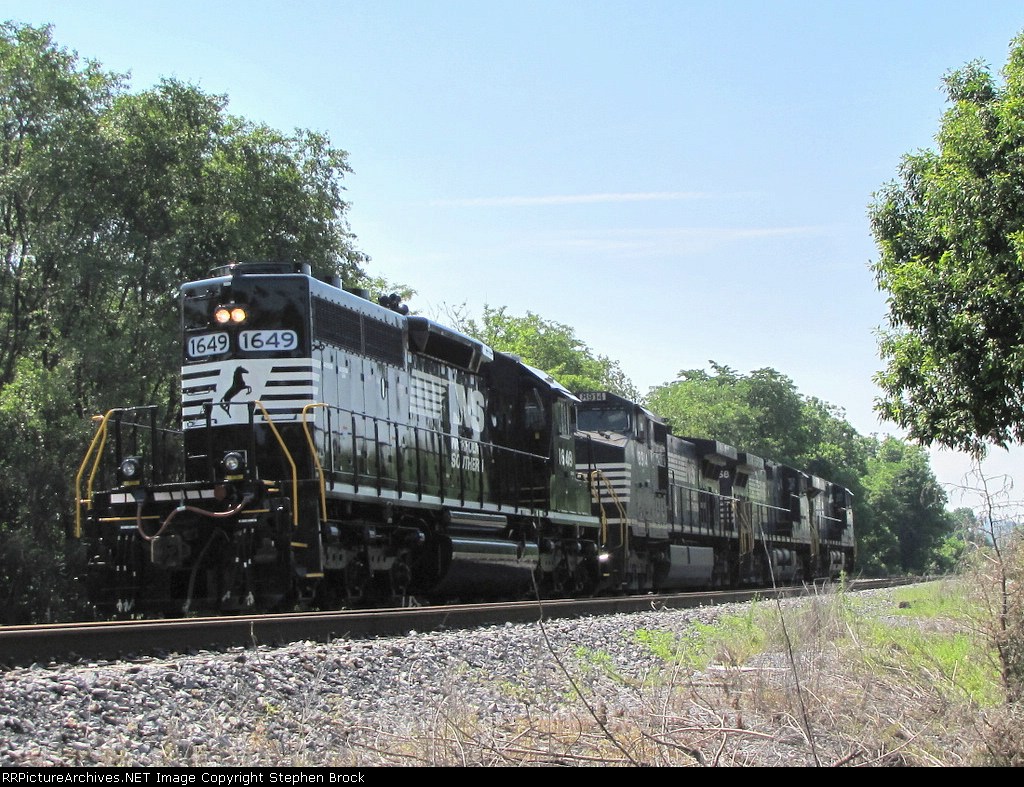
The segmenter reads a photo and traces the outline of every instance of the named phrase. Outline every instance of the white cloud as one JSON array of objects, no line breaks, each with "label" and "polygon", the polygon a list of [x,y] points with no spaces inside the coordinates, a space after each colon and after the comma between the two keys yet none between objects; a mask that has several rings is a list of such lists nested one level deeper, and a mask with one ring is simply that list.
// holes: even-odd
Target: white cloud
[{"label": "white cloud", "polygon": [[792,226],[788,227],[759,227],[715,228],[710,227],[607,230],[584,233],[564,233],[547,237],[545,245],[553,247],[558,246],[586,252],[603,252],[649,256],[658,256],[699,253],[721,248],[729,244],[751,240],[775,238],[782,239],[826,234],[827,228],[811,226]]},{"label": "white cloud", "polygon": [[673,201],[709,198],[714,195],[698,192],[627,192],[568,195],[519,196],[470,198],[434,200],[430,204],[436,206],[474,207],[491,207],[612,203],[666,201]]}]

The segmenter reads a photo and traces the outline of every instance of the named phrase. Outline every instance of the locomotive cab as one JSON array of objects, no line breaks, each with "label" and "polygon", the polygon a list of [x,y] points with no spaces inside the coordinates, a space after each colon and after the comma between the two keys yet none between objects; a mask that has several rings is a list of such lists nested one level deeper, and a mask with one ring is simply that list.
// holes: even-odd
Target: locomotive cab
[{"label": "locomotive cab", "polygon": [[[186,481],[211,480],[217,466],[229,452],[245,456],[248,476],[279,479],[287,476],[288,456],[305,462],[299,430],[295,428],[303,406],[314,400],[318,384],[308,360],[311,352],[309,267],[259,263],[235,265],[216,270],[217,277],[185,285],[181,288],[182,366],[182,425],[185,447]],[[276,450],[274,433],[267,426],[271,422],[285,428],[280,434],[288,451]],[[309,476],[308,468],[302,468],[301,475]]]}]

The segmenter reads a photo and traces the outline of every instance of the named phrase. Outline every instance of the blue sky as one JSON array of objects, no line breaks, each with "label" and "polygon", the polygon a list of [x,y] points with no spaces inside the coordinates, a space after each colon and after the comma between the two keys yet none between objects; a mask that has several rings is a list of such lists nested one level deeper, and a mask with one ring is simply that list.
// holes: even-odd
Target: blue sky
[{"label": "blue sky", "polygon": [[[970,4],[943,0],[669,1],[312,0],[287,2],[220,0],[6,0],[0,16],[19,23],[52,24],[56,42],[129,77],[137,91],[170,76],[228,96],[231,113],[287,131],[302,127],[324,132],[349,155],[354,172],[347,180],[351,228],[372,261],[367,271],[415,288],[412,308],[437,318],[453,307],[477,315],[484,304],[569,325],[593,351],[617,360],[642,392],[712,360],[745,373],[769,366],[791,377],[801,393],[838,405],[861,434],[897,432],[874,416],[872,375],[880,369],[875,333],[885,320],[885,296],[877,291],[868,264],[877,257],[866,214],[873,192],[895,176],[902,155],[932,146],[945,104],[941,76],[973,59],[1001,68],[1013,37],[1024,30],[1024,4],[991,0]],[[1024,452],[995,452],[986,465],[987,474],[1012,473],[1024,491]],[[932,461],[939,481],[956,486],[969,466],[960,457],[939,451]]]}]

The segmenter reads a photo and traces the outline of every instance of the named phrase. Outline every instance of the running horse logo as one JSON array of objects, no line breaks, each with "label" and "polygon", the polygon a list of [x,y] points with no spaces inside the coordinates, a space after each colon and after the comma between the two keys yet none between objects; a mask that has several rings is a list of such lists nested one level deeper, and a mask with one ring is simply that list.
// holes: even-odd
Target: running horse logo
[{"label": "running horse logo", "polygon": [[241,366],[237,366],[234,372],[232,384],[221,399],[220,404],[225,413],[230,414],[229,404],[230,400],[244,390],[247,394],[252,393],[252,387],[245,383],[244,375],[248,374],[248,370]]}]

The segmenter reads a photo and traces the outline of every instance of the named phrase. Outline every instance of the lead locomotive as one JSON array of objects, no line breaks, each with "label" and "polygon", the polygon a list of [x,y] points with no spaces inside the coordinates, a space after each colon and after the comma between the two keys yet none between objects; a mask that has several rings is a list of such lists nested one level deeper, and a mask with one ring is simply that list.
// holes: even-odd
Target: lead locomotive
[{"label": "lead locomotive", "polygon": [[853,569],[854,547],[850,492],[833,484],[711,440],[677,438],[656,415],[611,393],[587,393],[578,398],[548,375],[454,330],[408,312],[394,297],[377,302],[311,276],[307,265],[247,263],[227,266],[181,288],[182,370],[181,429],[159,429],[154,407],[116,409],[96,419],[96,432],[78,473],[76,534],[87,545],[89,597],[103,616],[402,604],[413,602],[658,590],[829,578]]}]

